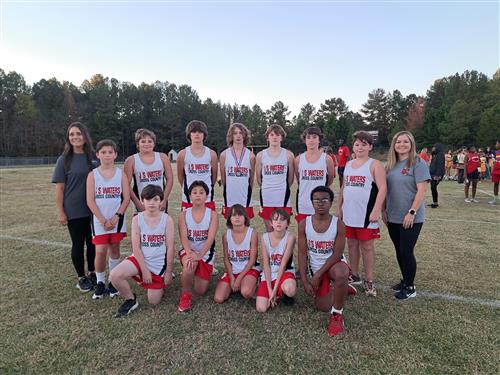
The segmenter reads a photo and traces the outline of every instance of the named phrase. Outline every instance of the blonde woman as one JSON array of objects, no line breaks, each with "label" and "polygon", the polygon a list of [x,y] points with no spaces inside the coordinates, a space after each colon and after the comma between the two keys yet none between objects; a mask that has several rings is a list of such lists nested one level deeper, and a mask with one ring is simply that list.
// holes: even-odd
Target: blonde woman
[{"label": "blonde woman", "polygon": [[416,271],[416,260],[414,254],[414,249],[425,218],[424,199],[428,183],[431,178],[427,163],[417,156],[414,138],[410,132],[400,131],[393,137],[390,148],[386,167],[387,175],[387,185],[386,210],[383,214],[383,218],[388,228],[389,234],[395,248],[398,262],[403,279],[391,288],[396,291],[395,296],[399,301],[417,297],[414,282]]}]

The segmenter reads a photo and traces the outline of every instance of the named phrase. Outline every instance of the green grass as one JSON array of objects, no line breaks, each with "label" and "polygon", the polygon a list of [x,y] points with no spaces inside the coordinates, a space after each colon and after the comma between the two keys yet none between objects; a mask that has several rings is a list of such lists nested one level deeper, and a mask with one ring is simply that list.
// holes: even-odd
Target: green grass
[{"label": "green grass", "polygon": [[[0,373],[100,373],[245,374],[249,373],[430,374],[496,374],[500,371],[498,357],[499,309],[466,302],[454,302],[444,299],[419,296],[415,301],[397,302],[388,291],[381,289],[377,298],[370,299],[362,295],[349,299],[345,307],[346,333],[337,338],[329,338],[326,333],[327,314],[316,311],[300,286],[295,307],[281,306],[263,315],[256,314],[254,303],[236,297],[221,305],[215,305],[212,301],[217,276],[212,281],[210,291],[206,296],[194,299],[193,312],[183,315],[176,311],[180,288],[178,277],[159,306],[148,306],[143,291],[135,286],[141,308],[129,317],[119,320],[112,317],[120,303],[120,299],[92,301],[90,294],[80,294],[74,287],[76,280],[67,247],[35,244],[9,239],[5,236],[70,243],[66,228],[57,225],[49,168],[0,169],[1,257]],[[416,249],[418,259],[417,290],[491,300],[499,300],[498,275],[500,232],[500,208],[486,205],[489,195],[479,192],[480,204],[465,204],[461,187],[452,181],[439,184],[441,208],[430,210]],[[377,245],[376,277],[379,285],[388,285],[400,278],[391,242],[384,227]],[[175,185],[169,210],[176,221],[181,190]],[[222,271],[222,256],[219,245],[215,265]],[[482,183],[478,188],[491,193],[491,183]],[[258,231],[264,230],[259,218],[252,223]],[[130,251],[130,237],[123,242],[124,252]],[[439,219],[463,220],[448,223]],[[181,268],[177,263],[174,268],[177,275]],[[470,224],[470,220],[486,222]]]}]

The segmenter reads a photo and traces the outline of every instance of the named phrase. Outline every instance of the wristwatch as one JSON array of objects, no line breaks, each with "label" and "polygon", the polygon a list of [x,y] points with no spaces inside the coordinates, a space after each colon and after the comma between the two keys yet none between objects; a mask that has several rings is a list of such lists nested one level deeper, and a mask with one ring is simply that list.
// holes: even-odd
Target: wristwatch
[{"label": "wristwatch", "polygon": [[412,209],[411,209],[407,212],[411,215],[414,216],[416,214],[416,210]]},{"label": "wristwatch", "polygon": [[124,216],[124,214],[117,212],[114,214],[120,218],[123,218]]}]

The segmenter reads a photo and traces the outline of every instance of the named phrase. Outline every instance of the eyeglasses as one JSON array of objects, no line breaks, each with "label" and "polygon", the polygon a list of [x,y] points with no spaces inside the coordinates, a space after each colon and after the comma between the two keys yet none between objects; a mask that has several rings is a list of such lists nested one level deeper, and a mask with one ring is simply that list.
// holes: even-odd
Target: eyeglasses
[{"label": "eyeglasses", "polygon": [[326,204],[330,202],[330,199],[328,198],[325,198],[321,199],[312,199],[312,203],[315,204]]}]

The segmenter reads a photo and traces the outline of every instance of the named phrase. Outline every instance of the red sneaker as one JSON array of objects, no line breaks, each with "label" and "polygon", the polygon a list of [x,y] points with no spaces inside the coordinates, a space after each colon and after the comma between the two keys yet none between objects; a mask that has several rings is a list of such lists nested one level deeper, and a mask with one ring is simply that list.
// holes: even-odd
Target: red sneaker
[{"label": "red sneaker", "polygon": [[337,335],[343,332],[344,328],[343,314],[338,314],[334,313],[330,315],[329,322],[327,329],[328,335],[332,337]]},{"label": "red sneaker", "polygon": [[347,290],[347,294],[350,295],[357,295],[358,291],[357,290],[352,284],[348,284]]},{"label": "red sneaker", "polygon": [[181,293],[180,301],[178,307],[178,311],[181,312],[186,312],[190,310],[191,310],[191,293],[187,292],[185,293]]}]

